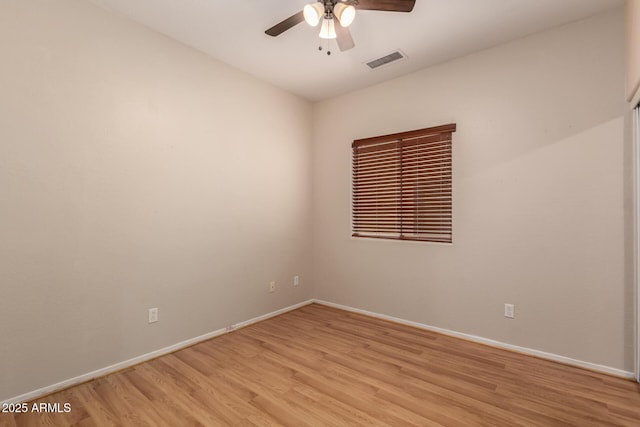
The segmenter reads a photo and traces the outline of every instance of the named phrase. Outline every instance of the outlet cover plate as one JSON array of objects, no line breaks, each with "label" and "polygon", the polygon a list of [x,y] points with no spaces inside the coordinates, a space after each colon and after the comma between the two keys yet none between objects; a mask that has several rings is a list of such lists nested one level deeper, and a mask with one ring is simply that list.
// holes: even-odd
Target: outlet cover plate
[{"label": "outlet cover plate", "polygon": [[158,321],[158,308],[150,308],[148,311],[148,323],[154,323]]},{"label": "outlet cover plate", "polygon": [[514,304],[507,304],[507,302],[504,306],[504,316],[507,318],[512,318],[512,320],[515,316],[515,309]]}]

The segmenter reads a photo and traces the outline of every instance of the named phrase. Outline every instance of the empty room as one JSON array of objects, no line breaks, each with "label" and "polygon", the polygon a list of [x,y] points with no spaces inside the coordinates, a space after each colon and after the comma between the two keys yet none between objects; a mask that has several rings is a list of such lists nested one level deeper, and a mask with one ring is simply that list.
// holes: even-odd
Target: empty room
[{"label": "empty room", "polygon": [[184,426],[349,426],[353,425],[498,426],[640,426],[638,295],[640,104],[640,0],[243,0],[0,0],[0,426]]}]

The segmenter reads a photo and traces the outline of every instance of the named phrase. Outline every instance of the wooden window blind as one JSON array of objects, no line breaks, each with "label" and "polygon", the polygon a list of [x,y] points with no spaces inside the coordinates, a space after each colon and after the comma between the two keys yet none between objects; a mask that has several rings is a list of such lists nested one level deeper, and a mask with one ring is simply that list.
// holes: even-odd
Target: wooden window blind
[{"label": "wooden window blind", "polygon": [[452,243],[452,134],[456,129],[455,123],[441,126],[401,133],[357,140],[353,141],[352,212],[352,228],[354,237],[363,237]]}]

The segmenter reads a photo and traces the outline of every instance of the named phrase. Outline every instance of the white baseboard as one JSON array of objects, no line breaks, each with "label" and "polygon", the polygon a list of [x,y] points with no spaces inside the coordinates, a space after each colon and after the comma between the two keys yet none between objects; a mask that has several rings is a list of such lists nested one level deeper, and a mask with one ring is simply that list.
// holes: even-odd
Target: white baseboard
[{"label": "white baseboard", "polygon": [[262,321],[313,303],[313,300],[308,300],[303,302],[286,307],[233,325],[229,327],[216,330],[203,335],[180,342],[100,369],[35,390],[0,402],[0,406],[4,404],[18,403],[33,400],[38,398],[78,384],[86,382],[98,377],[104,376],[129,367],[184,348],[246,326]]},{"label": "white baseboard", "polygon": [[317,303],[323,305],[390,321],[463,339],[538,357],[545,359],[628,379],[636,378],[635,373],[615,368],[574,359],[554,354],[509,344],[477,336],[444,329],[352,307],[317,299],[312,299],[296,304],[235,324],[230,327],[216,330],[172,345],[69,379],[2,401],[0,405],[29,401],[93,379],[103,376],[181,349],[232,331],[279,315],[313,303]]},{"label": "white baseboard", "polygon": [[598,372],[607,374],[627,379],[635,379],[636,375],[632,372],[627,371],[607,366],[579,360],[555,354],[510,344],[469,334],[463,333],[423,324],[398,318],[326,301],[314,299],[313,302],[319,304],[339,309],[369,316],[434,332],[483,344],[545,359]]}]

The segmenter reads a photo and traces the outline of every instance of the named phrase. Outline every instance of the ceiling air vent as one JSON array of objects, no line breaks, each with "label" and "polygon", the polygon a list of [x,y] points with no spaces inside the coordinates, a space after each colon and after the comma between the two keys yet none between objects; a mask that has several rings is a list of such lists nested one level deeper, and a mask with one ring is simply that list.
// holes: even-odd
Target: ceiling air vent
[{"label": "ceiling air vent", "polygon": [[376,59],[371,60],[365,63],[371,70],[377,69],[378,68],[389,64],[406,58],[406,56],[401,50],[396,50],[396,51]]}]

